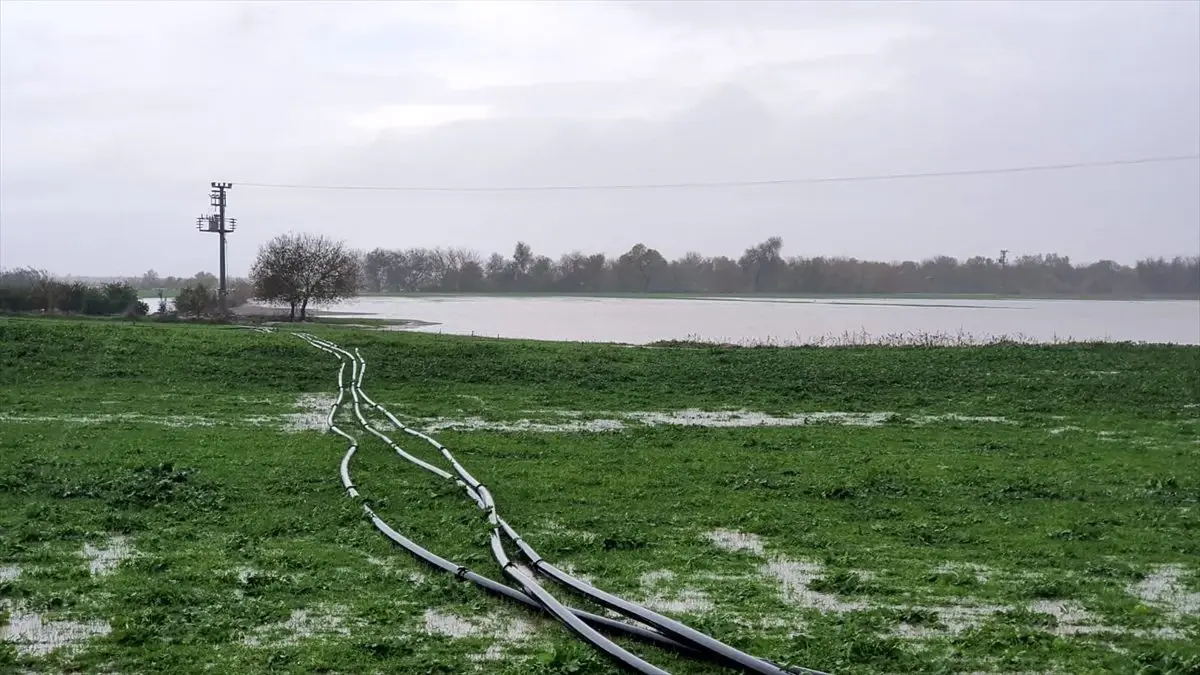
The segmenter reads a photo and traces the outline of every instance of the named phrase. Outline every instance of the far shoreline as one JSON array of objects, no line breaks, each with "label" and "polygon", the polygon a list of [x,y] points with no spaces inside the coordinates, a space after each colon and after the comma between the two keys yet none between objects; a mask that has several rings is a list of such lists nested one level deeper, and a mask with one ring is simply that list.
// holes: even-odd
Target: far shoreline
[{"label": "far shoreline", "polygon": [[[575,293],[554,291],[506,292],[487,292],[420,291],[416,292],[362,292],[342,302],[366,298],[505,298],[518,299],[567,298],[676,300],[728,300],[761,301],[790,299],[807,300],[874,300],[878,301],[901,300],[1054,301],[1098,301],[1120,302],[1187,301],[1200,302],[1200,295],[1172,294],[1111,295],[1030,294],[948,293],[700,293],[688,292],[583,292]],[[285,308],[263,305],[246,305],[264,313],[288,313]],[[358,313],[313,309],[326,316],[354,316]],[[140,291],[139,299],[148,304],[159,300],[159,296]],[[176,289],[170,289],[161,297],[168,300],[174,299]]]},{"label": "far shoreline", "polygon": [[1200,295],[1174,294],[1144,295],[1100,295],[1034,294],[1022,295],[977,293],[872,293],[843,294],[831,293],[704,293],[682,292],[579,292],[435,292],[422,291],[418,292],[361,292],[356,298],[585,298],[608,299],[752,300],[793,299],[832,300],[977,300],[990,301],[1051,300],[1136,302],[1141,301],[1200,301]]}]

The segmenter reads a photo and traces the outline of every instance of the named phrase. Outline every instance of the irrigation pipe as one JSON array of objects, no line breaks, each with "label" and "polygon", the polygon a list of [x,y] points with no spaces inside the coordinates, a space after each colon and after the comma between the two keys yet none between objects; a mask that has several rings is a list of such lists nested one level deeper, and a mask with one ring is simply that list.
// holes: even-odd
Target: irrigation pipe
[{"label": "irrigation pipe", "polygon": [[[331,406],[327,421],[329,430],[347,440],[350,444],[340,464],[341,481],[349,496],[359,500],[365,513],[377,529],[392,541],[420,559],[461,579],[470,581],[488,591],[550,614],[561,620],[560,612],[571,618],[562,622],[578,635],[624,665],[647,674],[667,673],[629,653],[597,633],[591,626],[602,628],[611,632],[646,641],[666,649],[687,653],[694,651],[654,631],[577,609],[564,606],[543,590],[538,594],[525,593],[483,576],[433,553],[400,534],[374,513],[353,483],[349,470],[350,461],[358,448],[357,440],[334,424],[334,417],[344,401],[346,388],[344,381],[346,358],[351,362],[351,380],[355,385],[356,358],[336,346],[306,335],[299,335],[313,346],[338,358],[340,362],[338,377],[339,390],[337,398]],[[353,383],[350,388],[358,421],[369,431],[373,430],[357,409],[358,393]],[[450,475],[440,469],[421,463],[438,474],[453,479]],[[561,608],[561,612],[553,611],[553,606],[547,607],[546,598]],[[389,445],[405,456],[410,457],[386,438]],[[604,649],[604,643],[611,645],[611,649]],[[620,658],[623,654],[633,658]]]},{"label": "irrigation pipe", "polygon": [[[615,661],[629,669],[644,675],[670,675],[667,672],[629,652],[595,630],[539,585],[532,575],[525,573],[509,558],[504,550],[493,502],[487,490],[471,479],[475,484],[464,485],[469,495],[487,514],[492,527],[490,538],[493,556],[501,566],[504,575],[521,586],[527,595],[532,598],[569,630]],[[444,478],[453,480],[453,476],[408,454],[392,441],[372,427],[362,414],[358,389],[357,366],[359,358],[329,342],[321,341],[321,346],[334,350],[351,360],[351,384],[350,389],[354,413],[362,427],[385,442],[403,457]]]},{"label": "irrigation pipe", "polygon": [[[783,667],[744,653],[682,623],[597,588],[564,572],[543,559],[507,522],[500,518],[490,491],[464,468],[446,447],[431,437],[402,423],[385,408],[368,397],[361,387],[367,364],[356,348],[354,355],[332,343],[308,334],[297,334],[314,346],[338,357],[344,371],[344,358],[351,361],[351,392],[355,414],[362,427],[393,448],[400,456],[433,473],[464,487],[470,498],[484,511],[492,528],[490,540],[493,555],[509,577],[520,584],[530,596],[574,632],[615,660],[640,672],[664,672],[621,649],[597,634],[603,642],[597,645],[589,634],[581,631],[591,629],[548,593],[529,575],[509,559],[504,549],[502,537],[506,537],[514,543],[535,570],[570,589],[612,610],[657,628],[670,642],[744,671],[769,675],[792,673],[822,675],[819,671],[798,667]],[[433,445],[451,465],[458,477],[414,457],[369,424],[361,413],[360,400],[383,414],[396,427]],[[343,483],[349,483],[347,468],[349,456],[343,460]],[[339,370],[339,394],[337,406],[341,403],[343,387]],[[646,631],[657,638],[664,637],[658,632]],[[629,627],[625,623],[616,622],[618,626]],[[380,528],[385,534],[397,541],[388,532]]]},{"label": "irrigation pipe", "polygon": [[[432,438],[403,424],[384,408],[369,398],[360,386],[365,373],[365,361],[358,352],[353,355],[330,342],[308,335],[305,339],[311,339],[324,349],[351,359],[353,370],[357,362],[357,372],[352,379],[351,393],[357,403],[360,397],[372,407],[383,413],[397,428],[426,441],[438,449],[454,468],[460,479],[454,481],[460,485],[466,484],[468,494],[484,510],[493,529],[491,540],[494,557],[507,570],[515,567],[504,552],[500,538],[501,532],[516,544],[537,570],[574,590],[594,599],[614,610],[654,626],[694,651],[698,651],[719,662],[751,672],[769,674],[781,673],[820,674],[819,671],[798,667],[785,667],[747,655],[685,625],[603,591],[570,576],[546,562],[504,521],[496,514],[494,501],[486,487],[469,474],[444,446]],[[407,458],[412,456],[404,452],[392,441],[369,426],[356,406],[356,413],[361,424]],[[454,479],[442,470],[417,460],[418,464],[442,477]],[[534,591],[535,597],[543,595]]]}]

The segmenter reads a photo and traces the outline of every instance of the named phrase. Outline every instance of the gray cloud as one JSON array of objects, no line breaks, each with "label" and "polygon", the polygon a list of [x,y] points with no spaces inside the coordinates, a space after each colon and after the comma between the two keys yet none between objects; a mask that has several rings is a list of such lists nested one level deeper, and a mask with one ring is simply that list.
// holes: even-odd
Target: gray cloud
[{"label": "gray cloud", "polygon": [[[0,11],[0,263],[81,273],[190,272],[215,267],[212,242],[189,228],[206,206],[208,181],[346,184],[499,185],[709,181],[930,171],[1193,153],[1200,150],[1200,3],[816,3],[751,2],[539,3],[135,3],[122,6],[4,2]],[[689,250],[731,254],[768,235],[783,235],[789,253],[888,258],[1054,251],[1086,260],[1195,253],[1200,247],[1200,168],[1195,162],[1053,173],[738,189],[498,194],[306,192],[235,186],[230,205],[242,224],[231,245],[232,269],[245,270],[258,243],[289,229],[325,232],[364,246],[460,245],[506,252],[519,237],[547,254],[576,249],[618,252],[641,240],[673,256]]]}]

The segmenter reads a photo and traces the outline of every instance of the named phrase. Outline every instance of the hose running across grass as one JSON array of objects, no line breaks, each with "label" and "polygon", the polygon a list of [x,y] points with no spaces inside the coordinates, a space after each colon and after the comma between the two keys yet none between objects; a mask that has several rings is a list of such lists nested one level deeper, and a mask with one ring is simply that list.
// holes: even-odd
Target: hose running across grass
[{"label": "hose running across grass", "polygon": [[[374,526],[395,543],[424,561],[457,577],[472,582],[488,591],[559,617],[537,597],[522,592],[483,576],[434,554],[397,532],[371,510],[354,485],[349,473],[349,464],[358,447],[356,439],[336,426],[332,421],[344,400],[346,388],[344,383],[345,359],[350,360],[353,380],[356,361],[349,353],[302,335],[313,346],[336,356],[340,359],[338,397],[330,409],[327,425],[330,430],[348,440],[350,445],[341,462],[340,471],[342,482],[349,495],[363,502],[362,507]],[[686,653],[693,651],[653,631],[573,608],[559,606],[573,617],[568,626],[591,644],[603,649],[602,645],[595,645],[594,638],[612,645],[613,651],[603,650],[627,667],[636,668],[638,672],[661,673],[665,672],[635,657],[596,633],[588,624],[619,634],[646,641],[664,648]],[[369,431],[374,431],[357,408],[358,394],[351,385],[351,394],[356,404],[355,412],[361,424]],[[435,467],[420,463],[437,474],[452,479],[449,474]],[[388,440],[388,444],[406,457],[411,457]],[[625,659],[612,651],[623,652],[633,658]],[[577,630],[581,624],[584,630]]]},{"label": "hose running across grass", "polygon": [[[329,429],[350,441],[350,447],[343,459],[341,467],[342,481],[351,497],[361,498],[349,476],[349,461],[358,447],[355,439],[336,427],[332,420],[345,398],[344,372],[347,359],[351,366],[350,392],[355,416],[363,429],[380,439],[405,459],[444,479],[455,481],[486,514],[492,529],[490,539],[493,555],[508,577],[519,584],[525,593],[483,577],[441,558],[403,537],[375,515],[364,502],[363,508],[378,529],[402,547],[433,565],[476,583],[487,590],[548,612],[577,635],[629,669],[643,673],[666,673],[619,647],[592,629],[593,625],[647,641],[694,656],[700,656],[743,671],[764,674],[803,673],[820,675],[819,671],[796,667],[784,667],[749,655],[674,620],[599,589],[564,572],[543,559],[498,513],[490,491],[467,471],[446,447],[431,437],[404,424],[361,390],[367,363],[356,350],[354,354],[310,334],[296,334],[311,345],[338,358],[340,362],[338,398],[331,407],[328,422]],[[505,536],[515,545],[536,571],[605,607],[658,629],[649,630],[564,606],[507,556],[503,543]],[[427,442],[436,448],[453,468],[457,477],[406,452],[387,436],[376,429],[362,415],[360,402],[380,412],[398,429]]]}]

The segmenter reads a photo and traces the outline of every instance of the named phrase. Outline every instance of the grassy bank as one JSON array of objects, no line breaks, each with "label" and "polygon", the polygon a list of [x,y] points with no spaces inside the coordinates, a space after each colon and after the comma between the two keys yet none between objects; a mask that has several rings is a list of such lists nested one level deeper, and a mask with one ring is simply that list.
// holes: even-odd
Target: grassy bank
[{"label": "grassy bank", "polygon": [[[364,388],[405,420],[432,430],[491,488],[507,518],[551,560],[764,657],[836,672],[1195,672],[1200,662],[1200,348],[1115,345],[793,349],[643,348],[489,340],[316,326],[312,331],[362,354],[369,364]],[[0,319],[0,626],[9,625],[0,667],[120,672],[609,673],[613,669],[554,625],[427,569],[392,548],[365,522],[336,479],[344,442],[319,430],[336,382],[336,362],[292,336],[199,325]],[[481,516],[462,495],[402,462],[382,443],[360,432],[355,479],[384,519],[429,548],[495,578]],[[635,650],[675,673],[720,672],[638,646]],[[406,449],[433,461],[421,445]],[[50,651],[52,633],[66,645]]]}]

